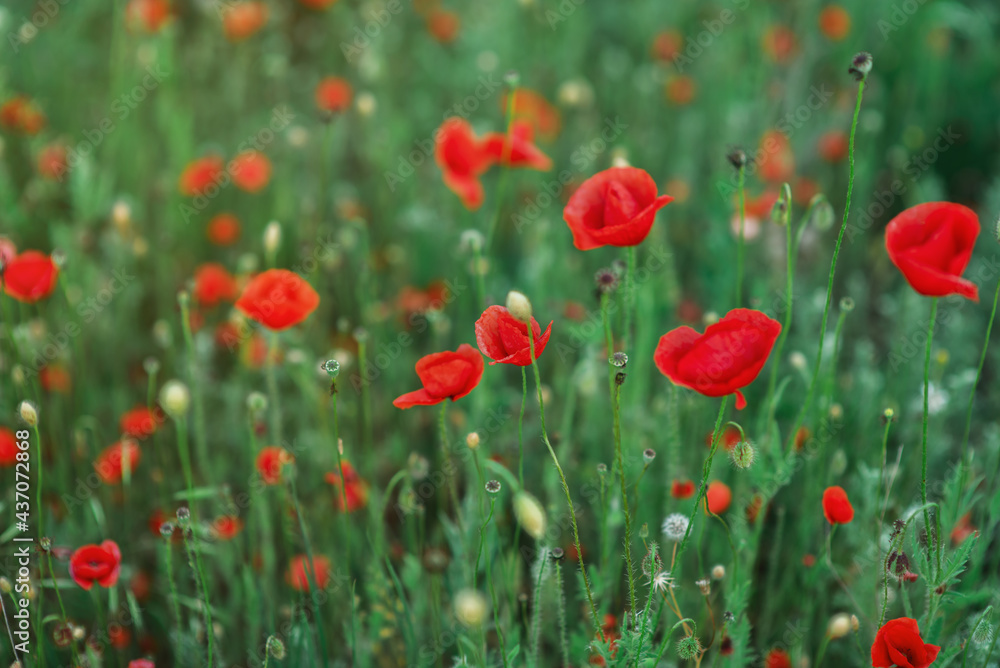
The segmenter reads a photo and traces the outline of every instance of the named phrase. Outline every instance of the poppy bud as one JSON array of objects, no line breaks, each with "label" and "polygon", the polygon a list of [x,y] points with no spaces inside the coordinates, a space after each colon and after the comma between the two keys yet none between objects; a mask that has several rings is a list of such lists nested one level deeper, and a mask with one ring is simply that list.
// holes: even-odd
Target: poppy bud
[{"label": "poppy bud", "polygon": [[18,408],[19,414],[21,418],[28,426],[33,427],[37,426],[38,422],[38,415],[37,408],[29,401],[22,401]]},{"label": "poppy bud", "polygon": [[850,617],[850,622],[852,631],[856,633],[859,631],[860,626],[858,617],[853,613]]},{"label": "poppy bud", "polygon": [[362,92],[357,96],[356,103],[356,107],[360,115],[364,117],[370,117],[375,111],[377,106],[376,99],[370,92]]},{"label": "poppy bud", "polygon": [[252,392],[246,398],[247,407],[251,414],[259,414],[266,410],[268,405],[268,401],[266,396],[259,392]]},{"label": "poppy bud", "polygon": [[175,419],[181,419],[187,414],[190,403],[190,394],[188,388],[181,382],[177,380],[170,380],[161,389],[159,397],[161,405],[166,413]]},{"label": "poppy bud", "polygon": [[455,615],[459,622],[466,626],[481,626],[485,619],[487,607],[485,598],[477,591],[466,589],[458,592],[455,597],[454,605]]},{"label": "poppy bud", "polygon": [[506,303],[506,307],[509,313],[517,320],[522,323],[530,323],[532,316],[532,307],[530,302],[524,294],[516,291],[510,291],[507,296]]},{"label": "poppy bud", "polygon": [[282,236],[280,223],[276,221],[270,221],[266,227],[263,240],[265,252],[269,255],[275,254],[280,245]]},{"label": "poppy bud", "polygon": [[560,562],[564,559],[565,553],[563,549],[558,547],[552,549],[550,556],[553,561]]},{"label": "poppy bud", "polygon": [[539,502],[531,494],[521,491],[515,497],[513,505],[514,513],[518,521],[527,533],[537,540],[541,539],[544,535],[546,527],[546,518],[544,510]]},{"label": "poppy bud", "polygon": [[835,219],[835,213],[832,206],[823,194],[817,194],[811,199],[808,210],[808,224],[814,227],[819,231],[825,231],[829,229],[833,226]]},{"label": "poppy bud", "polygon": [[857,82],[865,81],[873,66],[873,59],[871,54],[867,52],[861,52],[855,55],[847,72],[853,76]]},{"label": "poppy bud", "polygon": [[994,629],[990,621],[990,613],[986,613],[984,617],[978,624],[972,634],[971,640],[974,645],[981,647],[991,644],[993,640],[994,633]]},{"label": "poppy bud", "polygon": [[23,367],[19,365],[15,365],[12,370],[11,375],[13,381],[15,385],[19,387],[23,385],[26,379],[25,371]]},{"label": "poppy bud", "polygon": [[131,219],[131,207],[127,202],[120,200],[115,202],[112,208],[111,217],[112,221],[119,231],[123,231],[129,227]]},{"label": "poppy bud", "polygon": [[480,443],[480,435],[476,432],[470,432],[466,437],[466,444],[468,448],[474,450],[478,448]]},{"label": "poppy bud", "polygon": [[838,639],[847,635],[851,630],[851,621],[849,616],[843,612],[832,617],[828,623],[827,634],[831,639]]},{"label": "poppy bud", "polygon": [[701,647],[698,638],[694,636],[687,636],[678,642],[677,649],[678,656],[682,659],[693,659],[701,653]]},{"label": "poppy bud", "polygon": [[284,644],[277,636],[272,635],[267,638],[266,645],[266,651],[268,655],[273,657],[278,660],[281,660],[285,658],[286,652]]},{"label": "poppy bud", "polygon": [[160,362],[154,357],[147,357],[143,363],[143,367],[148,376],[152,376],[159,372],[160,366]]},{"label": "poppy bud", "polygon": [[749,469],[753,464],[756,458],[756,450],[750,442],[745,440],[741,440],[733,448],[730,452],[730,457],[734,465],[738,468],[744,470]]},{"label": "poppy bud", "polygon": [[726,158],[735,169],[741,169],[745,167],[747,163],[747,154],[741,147],[734,147],[727,154]]},{"label": "poppy bud", "polygon": [[724,578],[726,573],[726,568],[720,564],[713,567],[712,572],[712,578],[716,580],[720,580]]}]

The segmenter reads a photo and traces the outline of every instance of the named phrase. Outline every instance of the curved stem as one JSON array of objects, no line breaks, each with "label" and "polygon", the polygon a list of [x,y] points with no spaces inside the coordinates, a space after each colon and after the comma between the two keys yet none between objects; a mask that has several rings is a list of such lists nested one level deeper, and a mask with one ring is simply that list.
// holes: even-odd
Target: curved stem
[{"label": "curved stem", "polygon": [[987,327],[986,334],[980,357],[975,380],[970,391],[969,399],[966,416],[966,422],[962,442],[962,460],[966,467],[970,466],[967,460],[969,438],[970,434],[972,414],[976,390],[982,373],[987,354],[988,346],[1000,296],[1000,281],[998,281],[991,312]]}]

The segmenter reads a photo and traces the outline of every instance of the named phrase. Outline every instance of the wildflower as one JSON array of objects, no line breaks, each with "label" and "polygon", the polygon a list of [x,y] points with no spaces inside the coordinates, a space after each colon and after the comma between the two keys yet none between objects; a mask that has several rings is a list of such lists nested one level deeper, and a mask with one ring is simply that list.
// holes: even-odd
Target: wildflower
[{"label": "wildflower", "polygon": [[0,126],[13,130],[16,130],[28,135],[36,135],[47,123],[44,115],[36,105],[27,97],[19,95],[6,101],[0,108]]},{"label": "wildflower", "polygon": [[686,75],[672,76],[667,82],[665,88],[665,94],[668,101],[677,106],[684,106],[690,104],[694,99],[696,94],[697,88],[695,81],[692,77]]},{"label": "wildflower", "polygon": [[141,452],[134,440],[126,439],[114,443],[103,450],[98,456],[94,464],[94,468],[99,478],[106,484],[117,484],[122,482],[126,466],[133,475],[141,458]]},{"label": "wildflower", "polygon": [[506,92],[502,95],[500,101],[501,110],[506,112],[509,104],[512,109],[512,118],[529,124],[533,131],[546,141],[554,140],[561,130],[561,118],[558,109],[548,102],[543,95],[530,89],[519,87],[512,91],[513,99],[511,103]]},{"label": "wildflower", "polygon": [[431,11],[426,18],[428,32],[439,42],[443,44],[450,44],[456,40],[461,25],[460,18],[453,12],[438,8]]},{"label": "wildflower", "polygon": [[846,492],[842,487],[836,486],[830,486],[824,492],[822,502],[824,515],[828,522],[832,524],[844,524],[849,523],[853,520],[854,510],[849,500]]},{"label": "wildflower", "polygon": [[759,311],[747,309],[734,309],[718,322],[707,327],[703,335],[684,325],[661,336],[654,357],[657,368],[676,385],[690,388],[706,396],[715,397],[735,393],[737,410],[745,407],[746,401],[740,389],[750,384],[757,377],[767,360],[781,330],[781,324]]},{"label": "wildflower", "polygon": [[872,68],[873,64],[873,59],[870,53],[865,52],[861,52],[855,55],[849,68],[848,73],[854,76],[855,80],[860,82],[866,79]]},{"label": "wildflower", "polygon": [[435,161],[442,172],[445,185],[457,195],[467,209],[474,211],[482,205],[484,198],[483,186],[479,178],[492,165],[493,159],[486,151],[484,140],[476,137],[470,124],[463,119],[453,117],[444,121],[435,134]]},{"label": "wildflower", "polygon": [[925,644],[920,636],[918,622],[914,619],[904,617],[887,621],[878,631],[871,649],[872,667],[877,668],[889,668],[893,666],[900,666],[904,668],[927,668],[935,661],[941,648],[930,644]]},{"label": "wildflower", "polygon": [[117,544],[109,539],[98,545],[92,544],[83,546],[74,551],[70,558],[69,565],[69,575],[82,588],[89,591],[95,583],[109,589],[116,585],[120,573],[121,553]]},{"label": "wildflower", "polygon": [[790,141],[786,134],[778,130],[769,130],[762,135],[759,145],[759,154],[763,156],[760,165],[760,176],[766,182],[779,186],[783,183],[791,180],[794,173],[795,163]]},{"label": "wildflower", "polygon": [[223,174],[224,166],[222,158],[216,155],[209,155],[193,161],[186,166],[179,178],[178,187],[182,195],[190,197],[206,196],[210,188],[217,188]]},{"label": "wildflower", "polygon": [[54,392],[67,394],[71,388],[72,380],[68,370],[64,365],[56,363],[43,366],[38,373],[38,378],[43,389],[49,392]]},{"label": "wildflower", "polygon": [[212,307],[223,301],[232,301],[236,297],[238,289],[235,279],[221,264],[210,262],[199,266],[195,273],[193,295],[198,304],[205,307]]},{"label": "wildflower", "polygon": [[20,451],[17,445],[17,440],[14,433],[8,429],[0,426],[0,468],[11,467],[15,465],[17,461],[17,455]]},{"label": "wildflower", "polygon": [[230,540],[240,533],[243,527],[243,523],[238,517],[230,515],[222,515],[214,520],[212,524],[212,531],[216,539],[221,540]]},{"label": "wildflower", "polygon": [[478,351],[469,344],[463,344],[455,351],[446,351],[425,356],[416,362],[416,372],[424,388],[401,395],[393,401],[393,405],[402,409],[407,409],[417,405],[435,405],[447,399],[455,401],[469,394],[480,382],[484,367],[482,357]]},{"label": "wildflower", "polygon": [[796,41],[794,32],[788,27],[780,25],[774,25],[766,30],[762,39],[762,44],[764,52],[776,63],[784,63],[788,61],[797,49]]},{"label": "wildflower", "polygon": [[282,481],[282,470],[285,465],[293,463],[295,459],[293,455],[280,446],[265,446],[259,452],[256,461],[256,468],[264,483],[268,485],[276,485]]},{"label": "wildflower", "polygon": [[682,480],[676,479],[672,481],[670,494],[674,498],[683,500],[689,498],[695,494],[695,486],[692,480]]},{"label": "wildflower", "polygon": [[514,513],[519,523],[526,532],[538,541],[544,536],[547,523],[544,510],[539,502],[529,493],[520,490],[515,496],[513,503]]},{"label": "wildflower", "polygon": [[703,578],[696,581],[695,583],[704,597],[710,595],[710,589],[711,583],[707,578]]},{"label": "wildflower", "polygon": [[777,648],[774,648],[767,653],[764,663],[765,668],[792,668],[791,658],[785,650]]},{"label": "wildflower", "polygon": [[183,418],[186,414],[189,408],[190,402],[190,394],[187,386],[177,380],[171,380],[164,384],[160,391],[159,398],[160,404],[168,415],[175,419]]},{"label": "wildflower", "polygon": [[456,593],[454,601],[454,605],[455,615],[459,622],[466,626],[473,626],[477,627],[483,624],[485,620],[487,612],[487,605],[485,597],[477,591],[465,589]]},{"label": "wildflower", "polygon": [[228,40],[235,42],[240,41],[248,38],[256,33],[267,24],[269,12],[266,3],[254,0],[247,2],[239,2],[228,6],[222,17],[223,29]]},{"label": "wildflower", "polygon": [[[325,474],[325,481],[336,488],[334,498],[336,506],[341,512],[345,512],[345,496],[346,498],[346,512],[353,512],[363,508],[367,505],[369,486],[358,474],[350,462],[342,461],[341,466],[343,470],[343,484],[339,470]],[[340,490],[343,485],[343,491]]]},{"label": "wildflower", "polygon": [[60,143],[53,143],[44,147],[40,150],[36,159],[36,166],[39,173],[43,178],[54,181],[60,181],[68,168],[66,147]]},{"label": "wildflower", "polygon": [[563,216],[573,236],[574,246],[580,250],[589,250],[608,245],[622,247],[639,245],[650,232],[657,211],[671,202],[673,198],[668,195],[657,196],[657,187],[652,177],[644,170],[632,167],[615,167],[600,172],[586,180],[572,195],[564,210]]},{"label": "wildflower", "polygon": [[51,257],[38,251],[28,250],[14,257],[6,262],[0,275],[0,286],[5,294],[21,302],[32,303],[39,301],[47,297],[54,291],[59,272],[58,268]]},{"label": "wildflower", "polygon": [[528,168],[546,172],[552,168],[552,160],[533,143],[533,135],[534,131],[531,124],[525,121],[513,121],[510,125],[509,133],[505,135],[501,133],[492,132],[485,135],[483,148],[487,155],[498,164],[514,168]]},{"label": "wildflower", "polygon": [[330,117],[335,114],[344,112],[350,108],[353,92],[351,84],[345,79],[335,76],[329,76],[324,78],[318,83],[314,93],[314,98],[316,106],[323,115]]},{"label": "wildflower", "polygon": [[682,34],[678,30],[671,29],[662,31],[656,34],[651,49],[652,56],[660,61],[667,62],[673,61],[681,52],[684,41]]},{"label": "wildflower", "polygon": [[244,289],[242,294],[236,302],[236,307],[245,314],[272,330],[283,330],[298,324],[305,320],[319,305],[319,296],[309,283],[296,273],[282,269],[270,269],[254,277]]},{"label": "wildflower", "polygon": [[831,41],[840,41],[846,38],[850,32],[851,24],[850,16],[844,8],[834,4],[824,7],[819,16],[819,26],[822,33]]},{"label": "wildflower", "polygon": [[[530,344],[528,337],[528,325],[515,318],[504,306],[489,306],[475,323],[476,337],[479,348],[486,357],[492,360],[490,364],[500,363],[521,366],[531,365]],[[550,338],[552,322],[543,333],[536,320],[531,318],[535,359],[541,355]]]},{"label": "wildflower", "polygon": [[270,160],[261,151],[249,150],[239,154],[230,161],[228,168],[234,183],[239,188],[250,193],[256,193],[266,187],[270,179],[272,168]]},{"label": "wildflower", "polygon": [[311,562],[306,555],[299,555],[291,559],[286,574],[286,583],[297,591],[311,591],[310,580],[314,580],[316,585],[320,589],[325,589],[329,583],[332,568],[330,560],[324,556],[315,556]]},{"label": "wildflower", "polygon": [[891,261],[903,274],[910,286],[919,294],[936,297],[956,294],[978,302],[978,290],[977,285],[961,276],[969,261],[980,229],[978,218],[973,211],[961,205],[944,202],[932,202],[911,207],[894,218],[888,225],[886,231],[886,247]]},{"label": "wildflower", "polygon": [[126,22],[129,29],[152,34],[158,32],[171,19],[171,9],[168,0],[129,0],[126,10]]},{"label": "wildflower", "polygon": [[849,147],[848,144],[848,138],[844,132],[836,130],[823,134],[819,139],[817,143],[817,147],[819,155],[824,161],[832,163],[841,161],[847,157]]},{"label": "wildflower", "polygon": [[680,513],[673,513],[665,518],[662,524],[662,531],[667,540],[674,542],[680,542],[683,538],[688,528],[689,521],[687,517]]},{"label": "wildflower", "polygon": [[228,246],[233,244],[240,238],[241,228],[238,218],[234,215],[230,213],[221,213],[216,215],[210,220],[206,229],[206,235],[210,242],[219,246]]},{"label": "wildflower", "polygon": [[728,485],[720,481],[713,481],[708,486],[705,497],[705,501],[709,513],[720,515],[726,511],[730,506],[732,499],[732,493]]},{"label": "wildflower", "polygon": [[661,593],[674,586],[674,579],[668,571],[660,570],[652,576],[650,583],[651,588],[655,591]]}]

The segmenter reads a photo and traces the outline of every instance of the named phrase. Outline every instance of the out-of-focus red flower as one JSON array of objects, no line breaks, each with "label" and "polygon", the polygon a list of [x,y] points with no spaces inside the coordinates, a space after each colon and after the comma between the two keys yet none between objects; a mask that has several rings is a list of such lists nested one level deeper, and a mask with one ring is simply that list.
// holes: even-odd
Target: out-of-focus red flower
[{"label": "out-of-focus red flower", "polygon": [[217,189],[222,179],[225,166],[222,158],[216,155],[209,155],[190,162],[179,177],[178,187],[181,194],[185,196],[194,197],[205,195],[213,188]]},{"label": "out-of-focus red flower", "polygon": [[28,250],[16,256],[7,262],[0,277],[3,292],[21,302],[34,303],[49,296],[55,288],[59,272],[58,268],[49,256],[35,250]]},{"label": "out-of-focus red flower", "polygon": [[805,567],[810,568],[815,565],[815,556],[811,554],[805,554],[802,559],[802,563]]},{"label": "out-of-focus red flower", "polygon": [[825,489],[822,499],[823,512],[827,521],[833,525],[850,523],[853,519],[854,515],[854,510],[848,498],[846,491],[841,486],[832,486]]},{"label": "out-of-focus red flower", "polygon": [[0,265],[5,265],[15,258],[17,255],[17,247],[9,238],[0,236]]},{"label": "out-of-focus red flower", "polygon": [[167,22],[172,15],[169,0],[129,0],[126,9],[126,23],[130,30],[149,33],[157,33]]},{"label": "out-of-focus red flower", "polygon": [[572,233],[575,247],[580,250],[589,250],[608,245],[620,247],[639,245],[649,234],[657,211],[674,199],[668,195],[657,196],[657,187],[651,176],[644,170],[632,167],[613,167],[591,176],[575,191],[562,213]]},{"label": "out-of-focus red flower", "polygon": [[486,150],[484,141],[476,137],[470,124],[462,118],[452,117],[445,120],[435,134],[435,161],[442,172],[445,185],[457,195],[468,210],[476,210],[483,204],[484,192],[480,177],[489,167],[494,160]]},{"label": "out-of-focus red flower", "polygon": [[320,299],[318,294],[309,283],[296,273],[282,269],[270,269],[254,277],[244,289],[242,294],[236,302],[236,307],[249,317],[259,322],[271,330],[283,330],[303,322],[318,307]]},{"label": "out-of-focus red flower", "polygon": [[212,307],[223,301],[231,301],[237,296],[238,288],[235,278],[219,263],[206,263],[199,266],[195,272],[193,296],[199,305],[205,307]]},{"label": "out-of-focus red flower", "polygon": [[821,158],[826,161],[832,163],[838,162],[847,157],[849,146],[849,141],[847,135],[842,131],[834,130],[824,133],[819,139],[817,145],[818,152]]},{"label": "out-of-focus red flower", "polygon": [[[739,429],[732,425],[724,425],[720,437],[720,444],[727,452],[732,450],[741,439],[741,435]],[[705,445],[710,448],[713,444],[714,430],[711,430],[705,434]]]},{"label": "out-of-focus red flower", "polygon": [[978,302],[978,286],[961,276],[970,260],[980,229],[978,217],[972,210],[962,205],[946,202],[930,202],[909,208],[895,217],[886,227],[886,247],[890,259],[917,293],[926,296],[938,297],[956,294]]},{"label": "out-of-focus red flower", "polygon": [[693,496],[695,492],[695,486],[693,481],[686,479],[682,480],[676,479],[672,481],[671,488],[671,495],[672,497],[680,500],[687,499]]},{"label": "out-of-focus red flower", "polygon": [[765,668],[792,668],[792,664],[791,659],[787,652],[778,648],[776,648],[769,651],[765,658]]},{"label": "out-of-focus red flower", "polygon": [[317,108],[322,112],[330,115],[347,111],[350,107],[353,95],[353,90],[351,85],[346,79],[335,76],[327,76],[320,81],[315,90],[314,97]]},{"label": "out-of-focus red flower", "polygon": [[39,380],[43,389],[50,392],[54,392],[63,394],[67,394],[71,388],[71,377],[67,369],[64,365],[56,363],[43,366],[39,371]]},{"label": "out-of-focus red flower", "polygon": [[423,385],[422,389],[404,394],[393,401],[394,406],[404,409],[419,405],[435,405],[447,399],[455,401],[469,394],[480,382],[484,368],[482,357],[479,352],[469,344],[463,344],[455,351],[446,351],[425,356],[416,362],[416,372]]},{"label": "out-of-focus red flower", "polygon": [[223,515],[216,518],[212,524],[212,531],[215,537],[219,540],[230,540],[240,533],[243,527],[243,522],[238,517],[230,515]]},{"label": "out-of-focus red flower", "polygon": [[165,419],[164,414],[158,408],[152,410],[140,404],[121,415],[119,426],[123,435],[138,439],[143,439],[155,433],[158,427]]},{"label": "out-of-focus red flower", "polygon": [[682,322],[692,324],[703,322],[703,311],[698,302],[690,298],[684,298],[679,303],[677,309],[677,318]]},{"label": "out-of-focus red flower", "polygon": [[851,24],[851,18],[847,11],[842,7],[834,3],[823,8],[819,16],[819,27],[824,36],[833,41],[840,41],[846,38],[850,32]]},{"label": "out-of-focus red flower", "polygon": [[346,495],[347,512],[353,512],[366,506],[368,498],[368,485],[357,473],[353,466],[348,461],[342,461],[343,475],[345,482],[343,493],[341,491],[342,484],[339,470],[326,473],[325,481],[335,487],[334,500],[339,511],[344,512],[344,499]]},{"label": "out-of-focus red flower", "polygon": [[219,213],[210,220],[206,229],[206,235],[210,242],[216,245],[223,246],[231,245],[239,239],[241,232],[241,227],[238,218],[234,215],[230,213]]},{"label": "out-of-focus red flower", "polygon": [[141,457],[141,452],[137,444],[128,438],[112,444],[104,449],[98,456],[94,464],[94,468],[99,478],[106,484],[117,484],[122,481],[126,463],[133,477]]},{"label": "out-of-focus red flower", "polygon": [[121,553],[118,546],[114,541],[106,540],[99,545],[93,544],[83,546],[79,548],[72,554],[69,564],[69,573],[72,579],[82,588],[89,591],[95,583],[106,588],[111,588],[117,583],[120,573]]},{"label": "out-of-focus red flower", "polygon": [[461,24],[459,16],[453,12],[438,8],[433,10],[427,15],[426,20],[427,29],[434,39],[443,44],[449,44],[455,41],[460,30]]},{"label": "out-of-focus red flower", "polygon": [[[550,103],[544,96],[533,90],[525,88],[516,88],[513,94],[512,115],[513,120],[520,120],[529,124],[534,132],[544,141],[553,141],[558,135],[561,128],[561,116],[557,108]],[[501,110],[505,113],[510,103],[508,94],[504,93],[501,97]]]},{"label": "out-of-focus red flower", "polygon": [[[519,321],[503,306],[494,305],[487,308],[475,324],[476,338],[480,351],[491,360],[490,365],[500,363],[526,367],[532,363],[529,337],[527,324]],[[532,316],[531,323],[535,360],[541,355],[548,342],[551,333],[552,321],[543,333],[537,321]]]},{"label": "out-of-focus red flower", "polygon": [[764,133],[761,139],[759,147],[761,157],[759,161],[760,177],[765,181],[777,185],[791,180],[794,174],[795,164],[794,157],[789,139],[784,133],[778,130],[771,130]]},{"label": "out-of-focus red flower", "polygon": [[760,494],[755,493],[748,504],[745,509],[745,516],[748,522],[751,524],[755,523],[763,506],[764,500]]},{"label": "out-of-focus red flower", "polygon": [[129,662],[128,668],[156,668],[154,662],[148,659],[137,659]]},{"label": "out-of-focus red flower", "polygon": [[126,649],[131,643],[131,632],[120,624],[112,622],[108,627],[107,632],[110,643],[114,648],[119,650]]},{"label": "out-of-focus red flower", "polygon": [[130,579],[129,583],[129,587],[136,599],[140,602],[145,602],[149,597],[151,590],[152,580],[146,571],[142,570],[136,570]]},{"label": "out-of-focus red flower", "polygon": [[915,619],[903,617],[887,621],[878,631],[871,649],[872,667],[877,668],[889,668],[893,666],[900,668],[927,668],[935,661],[941,649],[939,646],[924,643],[920,635],[918,624]]},{"label": "out-of-focus red flower", "polygon": [[240,41],[248,38],[256,33],[267,24],[269,14],[267,6],[264,2],[253,0],[229,5],[222,17],[224,33],[230,41]]},{"label": "out-of-focus red flower", "polygon": [[311,570],[313,579],[320,590],[325,589],[330,580],[331,566],[330,560],[324,556],[315,556],[310,565],[307,555],[298,555],[291,560],[286,575],[286,582],[297,591],[311,591],[309,572]]},{"label": "out-of-focus red flower", "polygon": [[262,152],[254,150],[248,150],[239,154],[230,161],[228,168],[234,182],[237,187],[249,193],[257,193],[266,187],[271,177],[272,167],[270,160]]},{"label": "out-of-focus red flower", "polygon": [[0,108],[0,126],[29,135],[35,135],[45,126],[46,122],[45,116],[35,104],[27,97],[19,95],[6,101]]},{"label": "out-of-focus red flower", "polygon": [[732,492],[728,485],[720,481],[713,481],[708,485],[705,495],[705,501],[708,511],[719,516],[726,511],[730,507],[732,499]]},{"label": "out-of-focus red flower", "polygon": [[310,9],[317,10],[325,10],[337,2],[337,0],[299,0],[300,4]]},{"label": "out-of-focus red flower", "polygon": [[[966,512],[958,521],[951,532],[950,537],[954,545],[959,545],[965,541],[968,537],[976,532],[976,528],[971,522],[971,512]],[[2,440],[2,430],[0,430],[0,440]],[[2,465],[2,455],[0,455],[0,465]]]},{"label": "out-of-focus red flower", "polygon": [[781,64],[788,62],[791,57],[797,50],[797,43],[794,32],[790,29],[781,25],[776,25],[769,28],[765,33],[762,40],[762,45],[765,52],[773,62]]},{"label": "out-of-focus red flower", "polygon": [[665,88],[665,94],[668,101],[677,106],[685,106],[691,103],[695,98],[697,91],[697,85],[692,77],[685,75],[678,75],[670,78],[667,82]]},{"label": "out-of-focus red flower", "polygon": [[13,467],[17,461],[17,453],[21,451],[17,448],[17,441],[14,432],[4,427],[0,427],[0,467]]},{"label": "out-of-focus red flower", "polygon": [[265,446],[259,451],[256,461],[256,468],[264,483],[268,485],[276,485],[282,481],[282,470],[285,465],[293,463],[295,459],[293,455],[280,446]]},{"label": "out-of-focus red flower", "polygon": [[680,53],[683,47],[684,41],[683,35],[678,31],[674,29],[668,29],[657,33],[651,47],[651,54],[656,59],[665,62],[673,61]]},{"label": "out-of-focus red flower", "polygon": [[692,389],[706,396],[715,397],[736,394],[736,409],[745,408],[746,402],[741,390],[753,382],[762,370],[781,331],[781,324],[759,311],[748,309],[734,309],[717,322],[710,325],[702,335],[686,325],[662,335],[653,358],[657,368],[675,384]]},{"label": "out-of-focus red flower", "polygon": [[492,161],[511,168],[527,168],[543,171],[549,171],[552,167],[552,160],[533,143],[533,131],[532,126],[529,122],[522,120],[515,120],[510,125],[510,130],[508,135],[492,132],[487,134],[484,139],[484,149]]},{"label": "out-of-focus red flower", "polygon": [[799,177],[794,179],[792,186],[792,192],[793,202],[805,205],[809,203],[814,196],[820,192],[820,185],[811,179],[804,177]]},{"label": "out-of-focus red flower", "polygon": [[563,315],[568,319],[580,322],[586,320],[588,314],[585,306],[577,301],[567,301],[564,306]]},{"label": "out-of-focus red flower", "polygon": [[797,431],[793,445],[793,447],[796,452],[800,452],[808,441],[811,435],[811,433],[809,429],[803,426]]},{"label": "out-of-focus red flower", "polygon": [[396,306],[402,314],[404,322],[409,325],[414,317],[433,310],[441,310],[445,304],[449,294],[446,285],[440,281],[433,281],[424,290],[411,286],[404,286],[396,297]]},{"label": "out-of-focus red flower", "polygon": [[39,151],[36,163],[39,174],[46,179],[56,181],[62,181],[68,166],[68,155],[66,146],[59,142],[46,145]]}]

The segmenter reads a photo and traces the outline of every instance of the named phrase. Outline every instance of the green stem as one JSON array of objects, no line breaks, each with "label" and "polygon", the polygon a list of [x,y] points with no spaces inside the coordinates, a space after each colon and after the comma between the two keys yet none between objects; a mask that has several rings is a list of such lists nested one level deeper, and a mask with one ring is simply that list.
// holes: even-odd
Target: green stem
[{"label": "green stem", "polygon": [[200,380],[199,367],[190,323],[189,296],[184,292],[178,300],[180,305],[182,318],[182,325],[188,359],[189,371],[188,375],[192,393],[194,416],[194,427],[195,447],[201,465],[207,468],[209,465],[206,434],[206,425],[204,407],[204,397]]},{"label": "green stem", "polygon": [[338,413],[338,398],[339,394],[335,385],[333,387],[332,397],[334,420],[334,447],[338,469],[340,474],[340,484],[343,507],[342,515],[345,534],[345,538],[346,558],[349,571],[351,560],[351,537],[350,524],[348,520],[349,510],[348,502],[346,491],[347,482],[345,477],[342,456],[340,450],[339,427],[337,415]]},{"label": "green stem", "polygon": [[745,166],[741,165],[738,171],[738,189],[740,202],[739,215],[740,216],[737,258],[736,305],[738,309],[742,304],[742,288],[744,269],[745,235]]},{"label": "green stem", "polygon": [[[68,631],[69,627],[69,622],[56,579],[52,563],[50,550],[46,550],[46,557],[52,583],[57,599],[61,614],[63,624]],[[73,663],[73,665],[77,665],[76,639],[70,638],[70,646]]]},{"label": "green stem", "polygon": [[[628,351],[631,338],[631,330],[632,314],[635,305],[634,284],[634,276],[636,261],[636,246],[629,246],[627,250],[627,263],[625,279],[625,306],[624,323],[623,350]],[[610,356],[612,351],[608,351]]]},{"label": "green stem", "polygon": [[[323,620],[320,610],[321,604],[318,598],[318,582],[315,575],[315,565],[312,546],[305,524],[297,493],[296,478],[297,473],[293,472],[289,477],[288,490],[294,509],[302,536],[308,562],[306,573],[309,582],[313,611],[316,621],[316,626],[323,667],[328,666],[327,646]],[[352,649],[356,652],[356,644]]]},{"label": "green stem", "polygon": [[986,334],[980,357],[975,380],[970,391],[966,417],[966,422],[962,442],[962,461],[967,469],[970,465],[968,458],[968,445],[970,433],[973,407],[976,390],[980,379],[987,355],[988,346],[1000,296],[1000,281],[998,281],[991,312],[987,327]]},{"label": "green stem", "polygon": [[843,219],[834,250],[829,273],[826,299],[821,324],[813,373],[806,395],[789,435],[785,450],[788,450],[805,418],[806,413],[811,407],[822,362],[824,341],[833,293],[833,287],[838,257],[847,226],[849,215],[855,175],[855,165],[854,150],[856,130],[866,80],[862,79],[859,83],[855,109],[853,116],[849,140],[849,178]]},{"label": "green stem", "polygon": [[497,199],[494,214],[491,219],[486,238],[486,250],[489,255],[493,250],[493,244],[502,208],[503,199],[510,170],[507,165],[510,160],[510,156],[513,146],[513,142],[510,135],[511,126],[513,119],[513,114],[516,88],[510,86],[507,91],[508,98],[505,113],[505,128],[503,158],[501,162],[501,173],[497,191]]},{"label": "green stem", "polygon": [[613,397],[613,412],[614,432],[616,455],[618,466],[622,501],[625,520],[625,552],[630,605],[630,612],[634,618],[636,611],[635,587],[631,547],[631,518],[629,509],[621,442],[620,397],[621,386],[616,382]]},{"label": "green stem", "polygon": [[519,455],[518,464],[519,476],[518,478],[521,489],[524,487],[524,461],[523,438],[523,422],[527,397],[527,386],[526,371],[524,366],[521,367],[522,383],[522,400],[518,424],[518,449]]},{"label": "green stem", "polygon": [[446,421],[447,400],[441,402],[441,410],[439,416],[439,425],[442,450],[444,454],[445,466],[448,471],[447,475],[449,491],[454,508],[457,522],[460,528],[463,526],[460,502],[458,497],[457,484],[455,478],[456,473],[451,463],[451,451],[449,445]]},{"label": "green stem", "polygon": [[783,199],[787,203],[783,215],[783,224],[786,234],[786,267],[785,306],[782,327],[772,355],[775,360],[772,364],[768,383],[767,398],[765,405],[769,415],[773,417],[774,409],[772,402],[776,386],[777,373],[782,357],[782,351],[791,325],[793,306],[793,280],[795,255],[793,251],[793,230],[790,222],[791,196],[790,186],[786,182],[783,186]]},{"label": "green stem", "polygon": [[267,368],[266,375],[269,399],[271,438],[276,445],[283,445],[282,418],[276,373],[277,367],[278,332],[270,332],[270,344],[268,348],[268,358],[266,362]]},{"label": "green stem", "polygon": [[[486,576],[488,581],[491,598],[493,606],[495,627],[498,637],[504,668],[508,668],[507,654],[505,647],[505,640],[500,621],[499,605],[492,576],[491,565],[492,559],[486,559]],[[485,531],[494,513],[495,498],[490,496],[490,511],[481,531]]]},{"label": "green stem", "polygon": [[675,563],[678,563],[688,543],[697,510],[705,494],[713,460],[721,439],[721,431],[722,423],[729,396],[725,395],[722,400],[713,433],[712,446],[709,454],[703,466],[703,472],[701,484],[695,502],[688,520],[688,525],[681,543],[674,558]]},{"label": "green stem", "polygon": [[[923,382],[923,403],[922,436],[921,501],[924,506],[923,514],[928,545],[928,562],[931,558],[932,542],[935,546],[939,541],[939,537],[932,537],[932,530],[928,511],[926,507],[927,501],[928,433],[929,399],[929,376],[932,341],[937,312],[938,300],[935,296],[932,300],[931,313],[928,328],[925,352]],[[938,571],[940,573],[940,553],[938,549]]]}]

